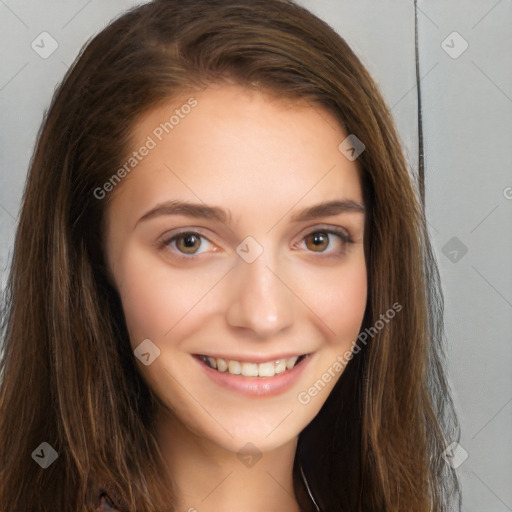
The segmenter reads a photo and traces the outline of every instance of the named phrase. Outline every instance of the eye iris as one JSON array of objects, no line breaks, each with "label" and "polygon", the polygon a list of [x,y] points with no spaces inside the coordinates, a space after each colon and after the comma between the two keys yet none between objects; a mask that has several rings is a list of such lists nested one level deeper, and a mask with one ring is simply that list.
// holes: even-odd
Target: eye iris
[{"label": "eye iris", "polygon": [[[317,233],[313,233],[307,237],[307,240],[312,240],[314,245],[313,244],[313,249],[314,248],[322,250],[326,248],[328,243],[328,237],[326,233],[322,232],[315,232]],[[308,243],[308,248],[311,248],[309,245]]]},{"label": "eye iris", "polygon": [[[191,253],[195,252],[198,248],[199,237],[193,234],[187,234],[181,235],[178,239],[178,248],[184,252],[188,252]],[[180,242],[184,240],[184,245]],[[193,246],[196,245],[196,247]]]}]

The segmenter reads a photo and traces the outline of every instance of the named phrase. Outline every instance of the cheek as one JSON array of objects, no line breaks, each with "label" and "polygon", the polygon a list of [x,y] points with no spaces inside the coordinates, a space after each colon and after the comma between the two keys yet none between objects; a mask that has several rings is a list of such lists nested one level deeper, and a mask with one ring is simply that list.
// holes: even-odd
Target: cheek
[{"label": "cheek", "polygon": [[[189,273],[182,270],[173,272],[168,265],[163,265],[152,258],[143,250],[133,246],[123,251],[123,256],[117,260],[115,273],[126,322],[132,345],[136,346],[145,338],[161,340],[183,320],[185,323],[176,328],[175,334],[187,325],[189,330],[191,317],[187,315],[194,309],[194,325],[201,324],[201,318],[196,318],[204,306],[203,301],[206,292],[215,285],[219,278],[219,269],[210,273],[202,272],[200,280],[191,268]],[[333,272],[332,268],[317,268],[303,269],[296,273],[302,277],[295,281],[296,294],[314,314],[312,318],[318,320],[320,328],[325,331],[328,340],[343,340],[352,339],[357,336],[365,310],[367,295],[367,275],[363,256]]]},{"label": "cheek", "polygon": [[366,307],[367,299],[367,275],[365,266],[360,266],[350,273],[341,284],[337,294],[339,308],[336,312],[334,308],[330,313],[332,321],[335,326],[334,330],[345,328],[349,329],[351,332],[358,331],[361,325]]},{"label": "cheek", "polygon": [[169,272],[169,268],[164,265],[157,265],[142,251],[126,251],[127,256],[120,260],[116,270],[117,280],[127,326],[132,345],[136,345],[145,338],[160,340],[191,310],[204,293],[205,283],[201,283],[185,274],[177,272],[173,274]]},{"label": "cheek", "polygon": [[367,274],[364,260],[360,260],[354,264],[341,268],[336,272],[317,273],[308,280],[303,281],[301,295],[310,309],[314,312],[321,323],[327,339],[335,343],[344,342],[348,343],[357,337],[363,319],[367,301]]}]

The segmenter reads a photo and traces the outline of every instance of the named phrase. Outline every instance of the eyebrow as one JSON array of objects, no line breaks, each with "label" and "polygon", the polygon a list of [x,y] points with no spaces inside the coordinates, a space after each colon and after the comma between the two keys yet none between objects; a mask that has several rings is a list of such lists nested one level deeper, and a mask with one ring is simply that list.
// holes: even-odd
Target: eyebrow
[{"label": "eyebrow", "polygon": [[295,222],[311,220],[321,217],[337,215],[341,213],[365,213],[365,209],[363,205],[353,200],[333,200],[308,207],[292,216],[291,221]]},{"label": "eyebrow", "polygon": [[[137,223],[162,215],[180,215],[198,218],[203,218],[217,221],[228,224],[231,219],[231,212],[220,207],[208,205],[203,203],[196,203],[174,200],[158,204],[142,216]],[[353,200],[334,200],[321,203],[306,208],[292,216],[291,221],[296,222],[311,220],[321,217],[337,215],[343,213],[365,213],[365,209],[363,205]]]}]

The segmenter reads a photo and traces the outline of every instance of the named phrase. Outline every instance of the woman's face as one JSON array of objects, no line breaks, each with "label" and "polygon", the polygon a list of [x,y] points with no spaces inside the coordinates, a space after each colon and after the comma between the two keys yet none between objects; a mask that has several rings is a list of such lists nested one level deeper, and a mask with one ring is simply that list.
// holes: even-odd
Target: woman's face
[{"label": "woman's face", "polygon": [[[348,160],[337,147],[347,137],[331,114],[317,105],[288,103],[234,86],[223,85],[185,96],[147,113],[134,128],[133,159],[108,209],[105,245],[109,268],[121,298],[132,347],[140,373],[179,423],[192,433],[235,452],[250,443],[263,452],[292,441],[317,414],[343,371],[346,356],[359,332],[367,301],[367,279],[363,242],[365,213],[355,205],[364,205],[356,162]],[[324,208],[318,205],[337,202]]]}]

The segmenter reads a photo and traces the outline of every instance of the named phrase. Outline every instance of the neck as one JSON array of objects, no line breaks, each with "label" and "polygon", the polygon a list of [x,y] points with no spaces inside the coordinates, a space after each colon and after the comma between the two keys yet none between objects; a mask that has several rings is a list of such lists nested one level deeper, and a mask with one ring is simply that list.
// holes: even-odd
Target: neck
[{"label": "neck", "polygon": [[[293,479],[293,466],[297,443],[297,438],[273,450],[261,454],[259,460],[244,458],[203,437],[198,436],[186,428],[177,418],[167,413],[159,415],[157,423],[158,440],[169,470],[170,478],[174,485],[177,499],[176,510],[185,511],[217,512],[221,509],[225,512],[238,512],[242,510],[249,512],[301,512],[294,490]],[[299,498],[302,503],[305,497],[301,491]]]}]

